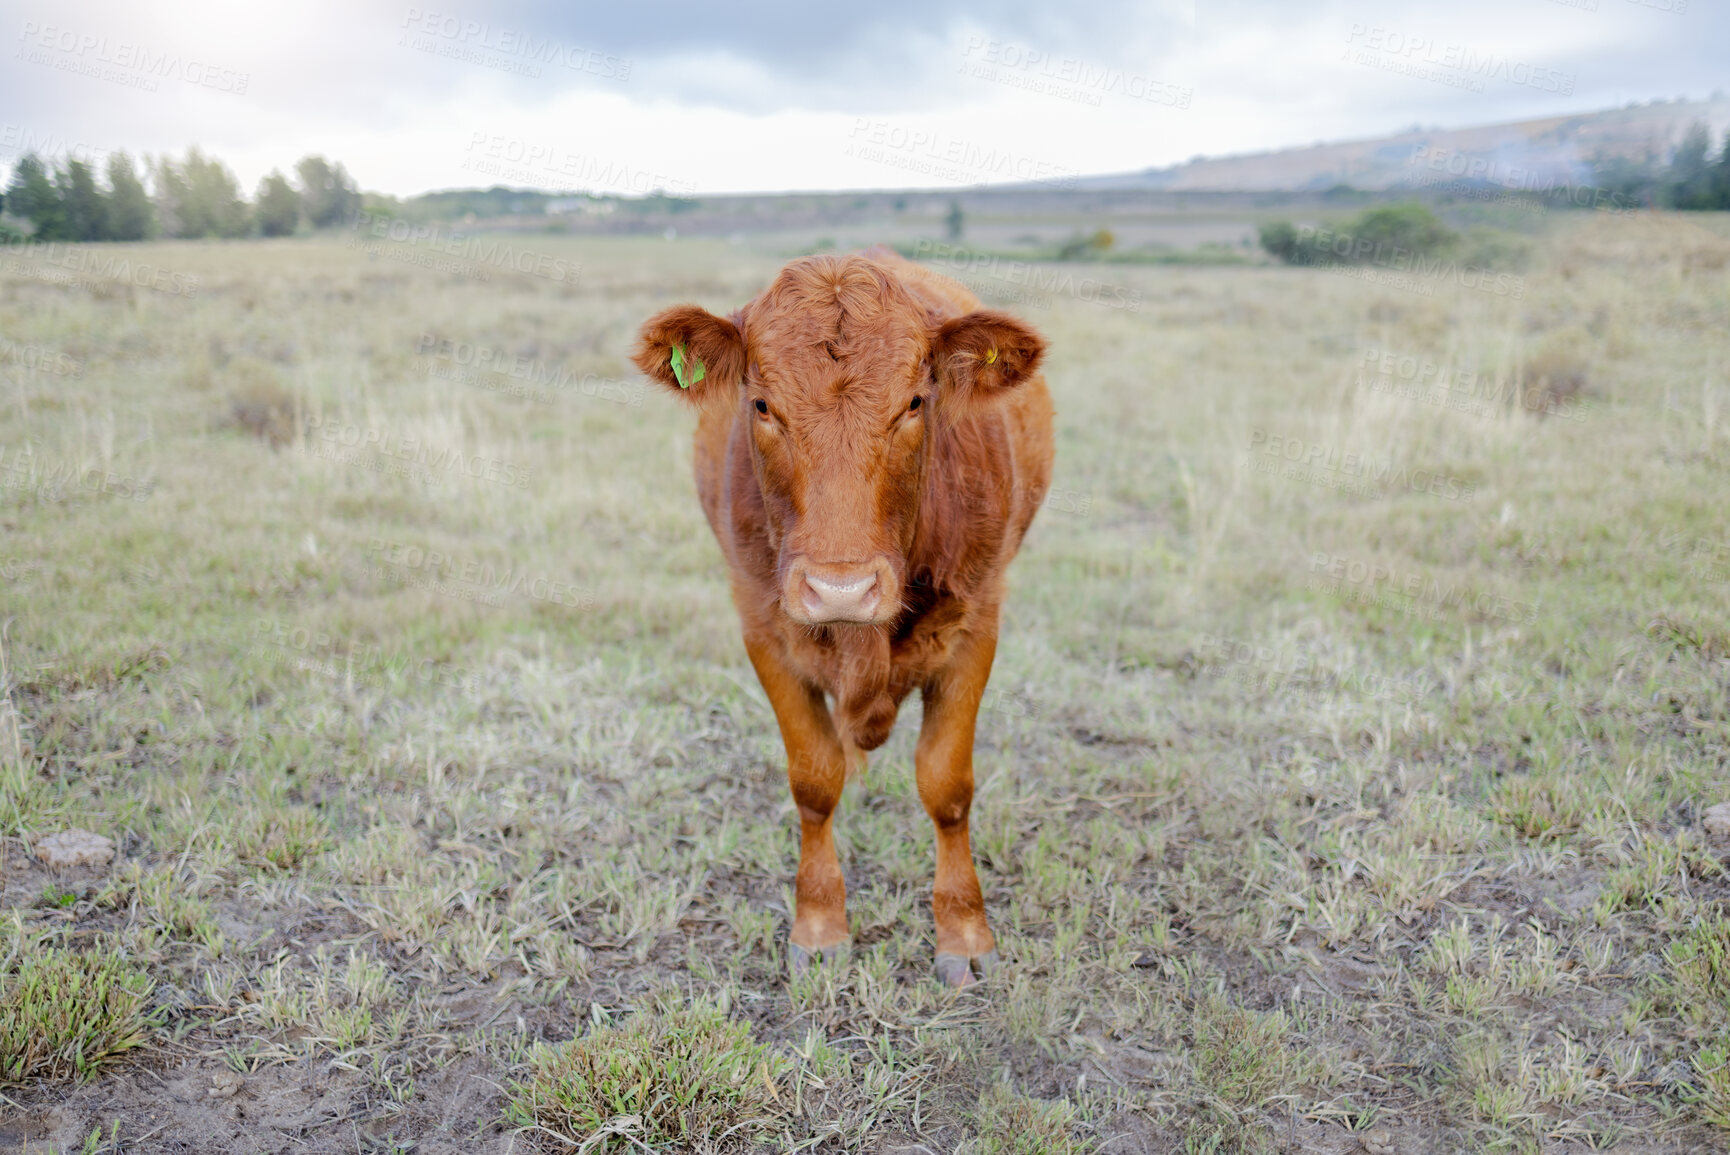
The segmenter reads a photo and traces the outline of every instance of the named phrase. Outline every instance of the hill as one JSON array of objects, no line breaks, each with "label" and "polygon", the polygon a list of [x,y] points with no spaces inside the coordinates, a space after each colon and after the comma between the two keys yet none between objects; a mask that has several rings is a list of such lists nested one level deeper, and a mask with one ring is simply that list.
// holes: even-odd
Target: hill
[{"label": "hill", "polygon": [[1639,163],[1665,160],[1690,125],[1701,120],[1710,126],[1715,144],[1730,125],[1730,98],[1719,95],[1705,101],[1660,101],[1599,112],[1458,129],[1415,128],[1385,137],[1215,158],[1198,157],[1182,165],[1077,179],[1075,187],[1094,190],[1225,191],[1307,191],[1345,185],[1368,190],[1389,190],[1461,179],[1525,188],[1589,183],[1594,168],[1611,160]]}]

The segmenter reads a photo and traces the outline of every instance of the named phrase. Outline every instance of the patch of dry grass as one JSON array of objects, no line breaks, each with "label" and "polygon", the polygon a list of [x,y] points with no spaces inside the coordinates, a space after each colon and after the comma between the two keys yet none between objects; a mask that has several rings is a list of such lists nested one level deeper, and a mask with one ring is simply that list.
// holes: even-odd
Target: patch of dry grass
[{"label": "patch of dry grass", "polygon": [[[1717,233],[1671,218],[1579,216],[1536,241],[1518,299],[1442,282],[1429,296],[1317,269],[1113,267],[1139,312],[1055,296],[1026,313],[1052,339],[1060,498],[1042,513],[1019,560],[976,756],[975,848],[1006,971],[960,996],[929,982],[931,835],[910,779],[917,706],[843,803],[837,827],[856,940],[851,960],[787,981],[783,955],[797,838],[775,726],[739,645],[721,566],[688,477],[689,414],[635,388],[624,357],[637,322],[676,298],[732,309],[768,278],[782,255],[719,243],[534,239],[584,269],[576,282],[451,276],[324,242],[141,247],[140,255],[201,279],[196,299],[0,279],[0,322],[85,363],[75,382],[14,367],[0,387],[0,599],[8,619],[0,713],[0,908],[64,962],[98,941],[156,988],[148,1061],[167,1081],[232,1071],[260,1090],[214,1099],[298,1135],[502,1150],[512,1139],[500,1086],[523,1087],[522,1114],[575,1140],[651,1104],[600,1117],[576,1073],[687,1038],[691,1065],[753,1056],[725,1126],[818,1150],[1353,1150],[1363,1134],[1398,1149],[1699,1150],[1722,1144],[1730,1100],[1718,935],[1730,889],[1702,813],[1730,796],[1730,556],[1721,513],[1730,503],[1730,282]],[[83,1134],[158,1104],[105,1079],[65,1097],[30,1076],[11,1097]],[[70,825],[106,832],[121,848],[112,867],[57,877],[26,856],[34,839]],[[517,378],[441,355],[445,340],[499,350],[529,367]],[[292,1095],[326,1077],[346,1079],[347,1124]],[[1405,356],[1473,384],[1441,395],[1398,374]],[[1519,400],[1541,378],[1554,404]]]}]

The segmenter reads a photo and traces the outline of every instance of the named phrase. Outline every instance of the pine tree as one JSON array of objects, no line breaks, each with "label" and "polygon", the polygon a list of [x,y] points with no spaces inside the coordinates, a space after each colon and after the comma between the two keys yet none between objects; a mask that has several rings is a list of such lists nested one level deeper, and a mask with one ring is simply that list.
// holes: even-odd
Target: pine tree
[{"label": "pine tree", "polygon": [[1695,122],[1688,130],[1673,156],[1670,168],[1670,202],[1675,208],[1687,210],[1710,209],[1713,205],[1712,175],[1707,156],[1711,145],[1708,127],[1703,122]]},{"label": "pine tree", "polygon": [[279,171],[273,171],[261,181],[256,198],[256,217],[260,233],[267,237],[292,235],[298,226],[301,210],[301,198]]},{"label": "pine tree", "polygon": [[87,242],[106,240],[109,236],[107,199],[97,184],[94,172],[89,164],[73,158],[55,173],[55,181],[68,240]]},{"label": "pine tree", "polygon": [[47,242],[69,239],[59,193],[40,159],[32,153],[22,156],[15,166],[12,181],[5,198],[6,207],[12,214],[30,221],[33,227],[32,240]]},{"label": "pine tree", "polygon": [[108,231],[111,239],[121,241],[136,241],[145,239],[152,234],[155,221],[153,207],[142,183],[134,171],[132,159],[124,151],[110,155],[107,172],[110,191],[108,198]]},{"label": "pine tree", "polygon": [[1730,210],[1730,128],[1727,128],[1719,157],[1711,172],[1714,207],[1719,210]]}]

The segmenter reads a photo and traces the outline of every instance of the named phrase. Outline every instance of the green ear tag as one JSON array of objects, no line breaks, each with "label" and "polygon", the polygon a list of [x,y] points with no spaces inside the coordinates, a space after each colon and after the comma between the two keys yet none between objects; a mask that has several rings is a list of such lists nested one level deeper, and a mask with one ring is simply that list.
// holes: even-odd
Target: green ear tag
[{"label": "green ear tag", "polygon": [[700,357],[691,357],[695,365],[694,374],[689,374],[684,344],[676,344],[671,347],[671,368],[681,389],[688,389],[691,385],[702,382],[706,375],[706,368]]}]

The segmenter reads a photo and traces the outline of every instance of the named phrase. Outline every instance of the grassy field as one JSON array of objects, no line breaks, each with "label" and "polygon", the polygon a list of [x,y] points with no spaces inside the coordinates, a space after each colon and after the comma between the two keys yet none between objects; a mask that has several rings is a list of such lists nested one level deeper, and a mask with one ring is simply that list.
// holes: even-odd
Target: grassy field
[{"label": "grassy field", "polygon": [[[1707,820],[1730,784],[1730,221],[1582,215],[1553,222],[1508,280],[1335,269],[1041,266],[975,268],[966,279],[1046,332],[1059,421],[1055,488],[1018,561],[976,756],[975,851],[1005,969],[961,993],[931,980],[931,829],[912,788],[912,717],[850,788],[836,822],[856,941],[850,962],[788,981],[783,963],[797,832],[774,721],[750,671],[687,464],[692,417],[630,375],[624,356],[640,320],[676,300],[732,309],[785,259],[762,244],[515,238],[513,253],[320,240],[7,253],[0,267],[0,1149],[40,1152],[646,1151],[757,1149],[928,1153],[1723,1150],[1730,1135],[1730,824]],[[49,869],[37,851],[69,827],[111,838],[113,862]]]}]

